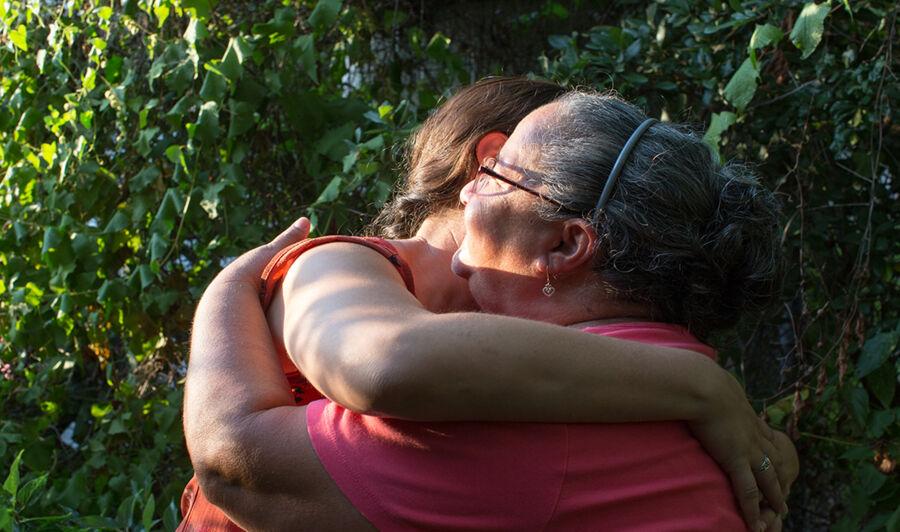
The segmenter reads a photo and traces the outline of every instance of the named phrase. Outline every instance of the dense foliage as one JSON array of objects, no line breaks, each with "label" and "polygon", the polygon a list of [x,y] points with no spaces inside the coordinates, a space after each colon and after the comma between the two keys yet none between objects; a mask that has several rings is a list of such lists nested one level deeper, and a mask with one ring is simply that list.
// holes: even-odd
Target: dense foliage
[{"label": "dense foliage", "polygon": [[[322,232],[357,231],[387,197],[400,166],[396,145],[452,87],[503,67],[481,67],[453,41],[410,12],[419,2],[345,5],[339,0],[270,0],[251,3],[208,0],[126,0],[115,2],[0,1],[0,377],[0,470],[10,472],[0,492],[0,528],[175,528],[177,495],[189,475],[179,418],[191,311],[205,285],[223,263],[305,212]],[[900,259],[897,176],[898,128],[892,117],[898,94],[895,51],[897,6],[886,0],[834,3],[659,0],[619,5],[577,25],[573,13],[586,11],[584,3],[535,2],[536,8],[503,20],[503,29],[526,40],[542,19],[586,29],[550,37],[531,71],[563,82],[615,89],[657,116],[696,123],[722,155],[752,163],[784,200],[787,267],[783,305],[718,341],[729,364],[770,419],[795,437],[804,469],[790,500],[792,529],[900,530],[898,343],[900,339]]]}]

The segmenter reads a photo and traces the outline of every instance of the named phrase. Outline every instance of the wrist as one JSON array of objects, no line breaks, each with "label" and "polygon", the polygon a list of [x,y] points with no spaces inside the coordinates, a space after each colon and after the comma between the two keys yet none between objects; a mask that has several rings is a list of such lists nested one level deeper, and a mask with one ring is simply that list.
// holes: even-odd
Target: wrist
[{"label": "wrist", "polygon": [[695,400],[694,405],[695,410],[691,414],[689,421],[703,422],[725,416],[734,402],[735,389],[740,389],[739,385],[730,373],[711,360],[707,358],[699,369],[693,396]]}]

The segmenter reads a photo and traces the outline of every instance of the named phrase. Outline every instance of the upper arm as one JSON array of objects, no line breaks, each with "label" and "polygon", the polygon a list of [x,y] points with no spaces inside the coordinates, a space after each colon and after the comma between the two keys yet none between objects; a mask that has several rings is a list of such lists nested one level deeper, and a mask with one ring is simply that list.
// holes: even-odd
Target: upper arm
[{"label": "upper arm", "polygon": [[292,265],[273,304],[269,315],[272,328],[282,335],[287,352],[308,379],[326,395],[357,411],[370,411],[372,398],[380,384],[386,362],[398,347],[397,335],[416,320],[431,316],[407,289],[395,267],[378,252],[358,244],[334,243],[307,251]]},{"label": "upper arm", "polygon": [[254,413],[243,419],[240,431],[233,440],[235,447],[226,453],[227,459],[243,461],[236,469],[252,472],[252,478],[235,481],[207,473],[199,476],[201,485],[210,501],[224,510],[237,523],[248,529],[283,530],[346,530],[369,529],[367,522],[350,504],[321,465],[313,447],[306,426],[306,407],[283,406]]}]

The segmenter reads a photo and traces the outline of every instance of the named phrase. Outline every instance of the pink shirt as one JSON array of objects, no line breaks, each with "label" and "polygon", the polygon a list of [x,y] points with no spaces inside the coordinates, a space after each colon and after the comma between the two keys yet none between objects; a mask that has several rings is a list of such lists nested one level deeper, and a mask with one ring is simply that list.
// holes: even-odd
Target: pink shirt
[{"label": "pink shirt", "polygon": [[[320,461],[348,499],[375,527],[384,530],[509,530],[724,531],[745,529],[727,477],[690,434],[685,422],[666,422],[617,424],[417,423],[355,414],[329,401],[312,402],[307,409],[308,431]],[[584,329],[588,333],[694,350],[715,357],[713,349],[697,341],[682,327],[657,323],[620,323]]]}]

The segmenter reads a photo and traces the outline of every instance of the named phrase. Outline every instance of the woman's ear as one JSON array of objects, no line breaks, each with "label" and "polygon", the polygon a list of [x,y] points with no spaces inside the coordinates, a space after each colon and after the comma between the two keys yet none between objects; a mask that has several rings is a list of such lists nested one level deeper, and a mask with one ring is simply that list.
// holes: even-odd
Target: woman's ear
[{"label": "woman's ear", "polygon": [[496,158],[505,143],[508,139],[508,135],[498,131],[493,131],[484,135],[478,142],[476,146],[476,153],[477,161],[479,165],[487,158]]},{"label": "woman's ear", "polygon": [[552,275],[569,274],[580,270],[585,267],[590,268],[595,254],[598,238],[595,230],[589,222],[580,218],[576,218],[563,221],[556,235],[555,246],[548,250],[548,266]]}]

